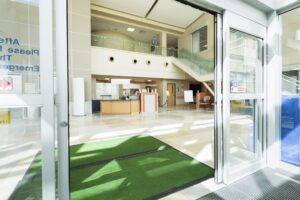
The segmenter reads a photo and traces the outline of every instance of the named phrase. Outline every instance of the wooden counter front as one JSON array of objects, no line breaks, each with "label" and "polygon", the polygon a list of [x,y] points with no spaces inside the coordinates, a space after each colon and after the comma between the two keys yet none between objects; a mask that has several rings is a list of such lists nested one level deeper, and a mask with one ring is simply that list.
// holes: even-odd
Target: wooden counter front
[{"label": "wooden counter front", "polygon": [[138,100],[101,100],[101,113],[104,114],[126,114],[139,113],[140,111],[140,101]]}]

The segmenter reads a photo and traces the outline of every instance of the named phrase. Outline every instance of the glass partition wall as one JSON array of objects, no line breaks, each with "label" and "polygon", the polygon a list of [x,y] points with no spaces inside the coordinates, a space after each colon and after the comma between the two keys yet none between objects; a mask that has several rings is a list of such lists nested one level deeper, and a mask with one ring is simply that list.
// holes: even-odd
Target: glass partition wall
[{"label": "glass partition wall", "polygon": [[282,31],[281,41],[282,57],[282,77],[281,82],[282,86],[281,91],[282,98],[281,99],[281,114],[280,118],[281,120],[280,139],[281,143],[280,148],[280,158],[284,163],[288,163],[294,166],[300,167],[300,132],[299,128],[300,122],[300,100],[299,96],[300,88],[300,23],[298,19],[300,12],[300,8],[298,8],[281,15]]}]

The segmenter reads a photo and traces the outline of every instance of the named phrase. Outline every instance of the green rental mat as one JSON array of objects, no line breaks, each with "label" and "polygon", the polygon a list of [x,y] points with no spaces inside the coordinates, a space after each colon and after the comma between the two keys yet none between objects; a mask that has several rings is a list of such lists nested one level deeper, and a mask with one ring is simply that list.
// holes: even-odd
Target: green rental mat
[{"label": "green rental mat", "polygon": [[[122,200],[157,199],[200,182],[213,176],[215,170],[197,161],[162,142],[150,136],[136,136],[134,137],[124,138],[83,144],[70,146],[70,193],[71,199],[112,200],[118,199]],[[10,199],[41,199],[41,155],[38,154],[11,196]]]}]

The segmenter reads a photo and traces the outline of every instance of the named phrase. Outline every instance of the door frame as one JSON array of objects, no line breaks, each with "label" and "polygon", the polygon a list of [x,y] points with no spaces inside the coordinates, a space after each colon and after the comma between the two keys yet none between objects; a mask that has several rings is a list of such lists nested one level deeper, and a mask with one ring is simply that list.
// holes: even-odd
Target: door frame
[{"label": "door frame", "polygon": [[[266,122],[265,118],[266,114],[266,100],[265,96],[266,86],[266,60],[266,47],[266,35],[267,31],[266,27],[229,11],[225,11],[223,15],[223,72],[222,76],[223,82],[223,105],[222,113],[223,117],[223,133],[222,144],[223,152],[221,153],[223,160],[223,180],[225,183],[229,183],[233,182],[238,179],[250,174],[260,169],[266,165],[265,147],[266,135]],[[228,138],[229,134],[230,101],[232,98],[232,96],[239,96],[235,95],[230,95],[230,78],[229,74],[230,70],[229,66],[230,66],[229,60],[230,30],[234,29],[259,38],[263,39],[263,59],[262,64],[263,82],[263,92],[259,94],[248,94],[242,95],[245,97],[239,97],[243,99],[245,98],[256,99],[261,100],[263,109],[262,112],[262,125],[261,130],[262,138],[260,138],[261,142],[262,156],[262,160],[255,165],[250,165],[243,170],[243,175],[237,175],[237,177],[231,177],[229,180],[229,173],[228,175],[229,167],[228,159],[229,154],[228,149],[226,138]]]},{"label": "door frame", "polygon": [[70,160],[69,153],[69,88],[68,56],[68,0],[55,0],[55,19],[56,47],[56,85],[60,87],[55,88],[57,93],[56,96],[57,120],[57,137],[58,159],[57,171],[58,171],[57,181],[58,189],[58,199],[66,200],[70,199],[70,191],[69,189],[70,183],[69,176],[70,178],[69,164]]}]

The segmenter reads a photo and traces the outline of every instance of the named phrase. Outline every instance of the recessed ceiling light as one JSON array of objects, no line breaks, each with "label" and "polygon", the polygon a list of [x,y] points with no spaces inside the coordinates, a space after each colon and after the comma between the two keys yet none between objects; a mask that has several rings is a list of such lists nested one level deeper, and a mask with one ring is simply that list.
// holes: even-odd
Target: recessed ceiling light
[{"label": "recessed ceiling light", "polygon": [[128,27],[127,30],[129,32],[134,32],[136,30],[134,28]]},{"label": "recessed ceiling light", "polygon": [[130,80],[132,79],[111,79],[111,83],[114,84],[130,84]]}]

